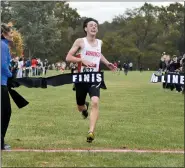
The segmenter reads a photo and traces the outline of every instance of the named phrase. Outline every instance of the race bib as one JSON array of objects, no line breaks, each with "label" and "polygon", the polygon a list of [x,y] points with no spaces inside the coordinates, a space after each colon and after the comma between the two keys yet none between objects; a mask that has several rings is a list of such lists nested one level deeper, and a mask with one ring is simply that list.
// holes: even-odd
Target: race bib
[{"label": "race bib", "polygon": [[82,67],[82,72],[95,72],[95,68],[87,67]]},{"label": "race bib", "polygon": [[84,65],[82,65],[81,70],[81,72],[97,72],[98,71],[97,66],[95,63],[94,66],[88,67],[87,67]]}]

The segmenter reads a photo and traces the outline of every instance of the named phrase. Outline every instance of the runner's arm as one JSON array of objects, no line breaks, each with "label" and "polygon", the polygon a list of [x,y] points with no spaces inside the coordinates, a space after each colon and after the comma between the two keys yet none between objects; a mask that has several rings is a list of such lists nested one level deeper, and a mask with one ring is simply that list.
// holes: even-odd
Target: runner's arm
[{"label": "runner's arm", "polygon": [[[104,54],[101,54],[101,58],[100,61],[107,66],[111,63],[102,55]],[[103,41],[101,41],[101,47],[103,45]]]},{"label": "runner's arm", "polygon": [[[113,71],[117,70],[117,68],[118,67],[114,66],[114,64],[110,63],[103,55],[102,53],[101,56],[100,61],[106,65],[109,69]],[[101,42],[102,44],[100,45],[103,45],[103,42]]]},{"label": "runner's arm", "polygon": [[107,66],[111,63],[102,55],[101,54],[101,59],[100,59],[102,63],[103,63]]},{"label": "runner's arm", "polygon": [[82,62],[81,58],[78,58],[74,56],[75,54],[81,46],[80,47],[81,39],[77,39],[74,43],[72,47],[69,51],[66,57],[66,61],[69,62],[77,63]]}]

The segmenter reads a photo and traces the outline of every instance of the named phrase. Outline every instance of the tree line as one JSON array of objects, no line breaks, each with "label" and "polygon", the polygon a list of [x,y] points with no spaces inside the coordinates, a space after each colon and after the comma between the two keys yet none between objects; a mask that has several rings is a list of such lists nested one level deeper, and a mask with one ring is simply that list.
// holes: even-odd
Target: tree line
[{"label": "tree line", "polygon": [[[178,3],[172,3],[167,6],[155,6],[146,2],[144,5],[138,8],[128,9],[122,14],[113,18],[112,22],[105,22],[99,25],[99,29],[98,38],[103,39],[103,53],[109,60],[114,61],[128,62],[129,61],[133,62],[136,68],[141,64],[142,64],[144,68],[156,69],[162,53],[165,52],[171,55],[176,55],[181,56],[184,52],[184,8],[182,4]],[[1,1],[1,21],[5,23],[12,22],[14,27],[22,36],[24,53],[25,57],[37,57],[43,59],[47,58],[50,62],[54,62],[64,60],[67,53],[76,38],[85,36],[82,26],[83,22],[86,18],[79,15],[76,9],[72,9],[67,2],[47,1],[23,1],[19,2],[11,1]]]}]

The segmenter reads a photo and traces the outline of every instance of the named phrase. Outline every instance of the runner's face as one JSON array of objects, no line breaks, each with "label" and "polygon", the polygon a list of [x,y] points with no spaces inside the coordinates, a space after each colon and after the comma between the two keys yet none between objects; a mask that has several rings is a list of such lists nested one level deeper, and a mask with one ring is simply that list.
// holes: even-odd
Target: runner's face
[{"label": "runner's face", "polygon": [[86,26],[85,31],[88,33],[86,34],[92,35],[96,35],[98,31],[98,26],[96,22],[92,21],[90,21],[89,23],[88,21],[87,28]]}]

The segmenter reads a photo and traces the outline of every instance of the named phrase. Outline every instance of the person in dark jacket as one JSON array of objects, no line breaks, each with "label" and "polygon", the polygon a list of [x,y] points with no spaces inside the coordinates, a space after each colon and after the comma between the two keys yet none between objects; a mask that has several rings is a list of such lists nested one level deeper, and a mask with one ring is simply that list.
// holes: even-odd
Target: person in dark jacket
[{"label": "person in dark jacket", "polygon": [[[174,55],[173,58],[170,63],[169,68],[168,67],[169,72],[179,72],[180,70],[180,61],[179,63],[176,55]],[[175,87],[176,89],[177,92],[181,92],[182,90],[180,85],[178,84],[171,84],[170,89],[173,90],[174,90]]]},{"label": "person in dark jacket", "polygon": [[9,68],[11,58],[10,53],[9,46],[9,42],[13,41],[13,34],[11,29],[8,25],[4,24],[2,24],[1,27],[1,97],[2,95],[1,100],[1,150],[11,149],[10,148],[10,146],[5,144],[4,140],[8,127],[11,115],[11,106],[10,101],[7,84],[8,78],[12,77],[12,74]]},{"label": "person in dark jacket", "polygon": [[12,77],[15,78],[16,78],[18,69],[18,60],[15,58],[13,58],[10,63],[11,73],[12,71]]},{"label": "person in dark jacket", "polygon": [[25,75],[27,77],[29,77],[30,67],[31,67],[31,63],[30,59],[27,59],[25,63],[26,70],[24,71],[26,72]]},{"label": "person in dark jacket", "polygon": [[159,68],[163,73],[166,69],[165,56],[166,55],[162,56],[159,64]]},{"label": "person in dark jacket", "polygon": [[43,75],[46,75],[46,73],[48,69],[48,60],[46,58],[43,63]]},{"label": "person in dark jacket", "polygon": [[129,64],[128,63],[124,63],[123,66],[125,75],[127,76],[129,68]]}]

